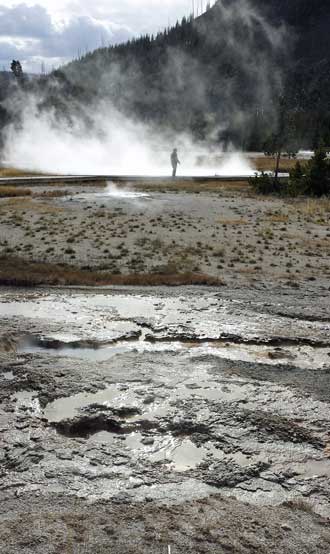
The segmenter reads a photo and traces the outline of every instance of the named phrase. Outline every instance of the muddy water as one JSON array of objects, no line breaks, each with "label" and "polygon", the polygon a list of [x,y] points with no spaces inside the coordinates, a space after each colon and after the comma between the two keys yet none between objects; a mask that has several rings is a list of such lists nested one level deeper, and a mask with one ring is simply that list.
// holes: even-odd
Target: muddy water
[{"label": "muddy water", "polygon": [[[6,432],[5,439],[10,457],[5,485],[9,491],[18,478],[22,464],[25,484],[19,486],[19,495],[34,485],[40,492],[56,490],[66,494],[78,494],[87,498],[110,498],[123,493],[142,500],[144,495],[173,500],[170,491],[174,485],[182,487],[182,500],[218,491],[255,504],[276,505],[293,498],[308,497],[317,512],[330,515],[326,500],[330,493],[329,446],[330,417],[326,395],[330,362],[329,323],[321,318],[324,301],[315,299],[313,320],[305,295],[292,291],[270,297],[267,292],[256,292],[252,295],[211,289],[171,289],[135,290],[128,289],[68,290],[2,291],[0,298],[0,339],[9,335],[18,347],[5,358],[0,373]],[[25,446],[10,449],[14,441]]]},{"label": "muddy water", "polygon": [[73,396],[59,399],[48,405],[44,411],[44,415],[50,422],[54,422],[73,417],[77,414],[79,409],[86,407],[93,404],[102,404],[105,406],[115,406],[120,407],[124,405],[134,406],[134,402],[138,404],[134,395],[128,391],[124,391],[119,387],[113,386],[94,394],[83,393]]},{"label": "muddy water", "polygon": [[123,344],[122,346],[118,345],[107,348],[78,348],[66,346],[62,346],[58,348],[51,348],[39,346],[35,346],[31,344],[25,344],[18,348],[18,354],[45,354],[49,356],[58,356],[84,359],[97,362],[105,361],[116,355],[127,351],[127,347]]},{"label": "muddy water", "polygon": [[[328,360],[329,348],[329,324],[299,319],[293,323],[292,317],[287,318],[265,313],[264,308],[260,311],[252,309],[251,302],[236,301],[220,298],[218,294],[201,294],[193,298],[190,294],[183,296],[178,294],[173,297],[151,294],[142,295],[129,293],[129,297],[116,292],[94,294],[90,292],[83,294],[70,292],[66,294],[42,292],[38,293],[23,293],[20,298],[9,293],[0,296],[0,316],[4,321],[18,318],[38,322],[44,322],[43,329],[47,334],[47,329],[56,328],[57,332],[47,336],[61,341],[64,327],[71,326],[69,336],[63,338],[63,346],[70,346],[70,336],[77,334],[76,339],[95,339],[95,348],[90,352],[86,349],[79,352],[62,352],[62,354],[78,355],[89,358],[102,356],[102,352],[97,352],[98,343],[126,338],[128,332],[142,332],[146,338],[142,347],[140,342],[129,345],[130,349],[147,349],[151,339],[159,347],[160,341],[167,343],[167,350],[173,350],[190,341],[190,347],[195,350],[197,356],[205,352],[233,360],[252,361],[277,365],[282,360],[286,363],[294,361],[294,365],[319,367]],[[33,351],[26,344],[25,351]]]}]

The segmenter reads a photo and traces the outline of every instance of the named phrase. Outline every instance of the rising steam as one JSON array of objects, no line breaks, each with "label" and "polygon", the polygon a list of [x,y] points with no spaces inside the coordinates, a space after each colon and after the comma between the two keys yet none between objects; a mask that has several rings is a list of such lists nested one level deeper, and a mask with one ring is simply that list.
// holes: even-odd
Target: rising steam
[{"label": "rising steam", "polygon": [[35,102],[31,102],[24,110],[20,128],[10,127],[6,136],[5,157],[6,164],[15,167],[21,167],[28,170],[59,174],[92,175],[126,175],[167,176],[171,174],[170,161],[170,154],[173,147],[178,146],[181,162],[177,175],[187,176],[194,175],[223,175],[228,176],[253,174],[253,170],[242,155],[232,154],[219,162],[218,166],[196,163],[202,158],[206,159],[210,152],[207,146],[196,145],[188,135],[172,137],[168,134],[164,135],[143,124],[126,117],[109,105],[99,105],[93,112],[93,128],[89,131],[76,119],[70,126],[57,121],[54,112],[39,113]]},{"label": "rising steam", "polygon": [[[93,91],[93,104],[72,97],[66,98],[61,86],[52,75],[46,83],[45,99],[40,92],[22,93],[16,104],[12,99],[12,113],[19,114],[20,124],[8,127],[5,138],[4,157],[6,163],[18,168],[59,174],[142,175],[171,175],[170,152],[177,146],[182,164],[178,169],[178,175],[207,175],[246,176],[255,173],[241,154],[234,154],[222,158],[219,137],[224,130],[233,129],[242,137],[248,133],[254,111],[272,110],[273,100],[281,89],[281,67],[276,56],[283,50],[285,30],[272,27],[248,0],[217,0],[213,13],[217,15],[206,20],[197,20],[195,29],[204,45],[213,52],[226,52],[225,56],[234,61],[235,72],[248,76],[250,85],[246,93],[248,100],[244,102],[236,80],[228,77],[225,70],[217,75],[218,85],[216,90],[210,90],[209,76],[204,63],[194,59],[187,48],[168,48],[158,80],[165,83],[167,97],[149,82],[146,70],[133,63],[128,69],[121,67],[120,62],[113,62],[99,68],[96,52],[82,63],[70,65],[63,69],[66,81],[77,87],[85,86],[87,91]],[[206,130],[203,145],[198,144],[186,131],[189,126],[188,120],[196,113],[203,113]],[[148,96],[155,110],[146,123],[137,120],[134,106],[142,104]],[[172,122],[157,121],[157,107],[161,107],[169,98],[172,109]],[[62,117],[49,106],[55,104],[63,106]],[[211,151],[217,155],[217,163],[208,162]],[[211,70],[218,67],[215,59]]]}]

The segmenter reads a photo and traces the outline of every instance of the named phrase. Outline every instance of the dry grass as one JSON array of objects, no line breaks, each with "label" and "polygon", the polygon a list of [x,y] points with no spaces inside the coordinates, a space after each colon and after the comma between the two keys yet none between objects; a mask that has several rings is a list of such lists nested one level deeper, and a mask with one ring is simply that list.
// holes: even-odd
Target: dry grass
[{"label": "dry grass", "polygon": [[[178,178],[172,182],[168,180],[151,182],[134,183],[130,184],[135,190],[150,192],[186,192],[190,193],[211,192],[222,192],[227,190],[233,192],[245,192],[250,189],[250,186],[247,179],[246,181],[203,181],[203,178],[199,181],[192,181],[181,180]],[[117,186],[121,186],[118,182]]]},{"label": "dry grass", "polygon": [[326,252],[330,252],[330,239],[324,238],[326,239],[322,239],[318,238],[319,239],[308,239],[304,241],[304,247],[309,249],[314,252],[318,250],[325,250]]},{"label": "dry grass", "polygon": [[65,180],[64,176],[62,181],[44,182],[32,185],[35,186],[44,186],[57,188],[62,187],[72,187],[91,188],[107,188],[107,182],[105,181],[94,180],[88,181],[82,181],[78,179],[76,180]]},{"label": "dry grass", "polygon": [[64,208],[57,206],[53,206],[49,203],[44,202],[40,201],[34,201],[32,197],[27,198],[18,197],[14,198],[10,198],[1,202],[0,207],[0,212],[3,211],[7,212],[8,210],[21,211],[31,211],[34,213],[42,214],[51,213],[57,213],[64,210]]},{"label": "dry grass", "polygon": [[56,190],[49,190],[41,192],[34,193],[32,197],[39,198],[59,198],[64,197],[70,195],[70,192],[67,190],[60,190],[54,189]]},{"label": "dry grass", "polygon": [[22,197],[31,196],[33,192],[29,189],[13,187],[14,186],[1,186],[0,184],[0,198],[9,198]]},{"label": "dry grass", "polygon": [[45,175],[39,172],[35,172],[22,169],[18,169],[9,167],[7,168],[0,168],[0,177],[4,178],[9,177],[7,178],[24,177],[42,176]]},{"label": "dry grass", "polygon": [[291,209],[297,211],[303,215],[307,217],[312,217],[325,215],[330,213],[330,198],[322,198],[318,199],[310,199],[295,203],[291,207]]},{"label": "dry grass", "polygon": [[283,214],[271,211],[267,211],[265,215],[265,220],[272,223],[286,223],[289,221],[289,217],[287,214]]},{"label": "dry grass", "polygon": [[[276,163],[274,158],[269,156],[263,156],[265,157],[250,158],[251,164],[259,171],[274,171],[275,167],[275,163]],[[282,158],[280,165],[280,172],[285,173],[294,168],[297,162],[298,161],[294,159]]]},{"label": "dry grass", "polygon": [[116,285],[139,286],[178,286],[193,285],[222,286],[224,283],[219,279],[204,274],[194,273],[170,274],[143,274],[115,275],[99,271],[89,270],[85,270],[64,264],[53,264],[41,262],[31,262],[20,258],[14,257],[2,256],[0,259],[0,285],[13,286],[60,285],[76,285],[97,286]]},{"label": "dry grass", "polygon": [[302,499],[295,499],[283,503],[283,506],[290,508],[290,509],[305,512],[311,514],[315,514],[315,512],[313,506],[304,500]]},{"label": "dry grass", "polygon": [[218,222],[219,224],[231,226],[244,226],[249,224],[249,222],[247,220],[243,219],[219,219]]}]

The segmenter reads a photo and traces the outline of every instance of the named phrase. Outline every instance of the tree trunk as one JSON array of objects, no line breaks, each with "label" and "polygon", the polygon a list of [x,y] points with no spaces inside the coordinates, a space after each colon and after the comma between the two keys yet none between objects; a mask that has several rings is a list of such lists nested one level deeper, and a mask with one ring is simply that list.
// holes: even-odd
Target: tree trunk
[{"label": "tree trunk", "polygon": [[279,171],[280,165],[281,155],[281,151],[279,151],[278,153],[277,151],[276,159],[275,176],[274,178],[276,183],[278,180]]}]

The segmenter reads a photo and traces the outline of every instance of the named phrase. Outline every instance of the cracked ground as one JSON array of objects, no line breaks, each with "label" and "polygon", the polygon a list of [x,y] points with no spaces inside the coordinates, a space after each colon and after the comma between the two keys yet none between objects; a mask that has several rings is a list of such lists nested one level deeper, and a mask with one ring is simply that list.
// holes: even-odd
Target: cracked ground
[{"label": "cracked ground", "polygon": [[296,290],[289,286],[256,289],[240,288],[70,289],[2,289],[0,299],[0,426],[1,430],[0,533],[1,550],[7,554],[25,553],[166,552],[218,552],[328,553],[330,546],[330,429],[329,400],[330,354],[328,300],[322,288],[313,287],[313,306],[309,284]]}]

